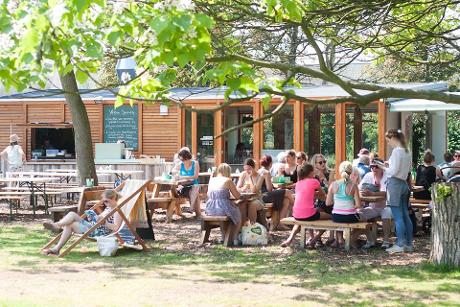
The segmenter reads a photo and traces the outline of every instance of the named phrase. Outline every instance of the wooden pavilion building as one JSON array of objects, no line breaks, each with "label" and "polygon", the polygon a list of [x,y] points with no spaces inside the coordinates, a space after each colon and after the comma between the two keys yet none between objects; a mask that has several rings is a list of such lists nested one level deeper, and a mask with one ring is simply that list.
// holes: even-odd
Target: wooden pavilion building
[{"label": "wooden pavilion building", "polygon": [[[228,128],[261,117],[267,112],[258,98],[249,101],[235,103],[224,109],[215,112],[209,111],[224,102],[224,89],[187,88],[174,90],[175,99],[184,99],[184,103],[203,111],[192,112],[174,106],[148,105],[138,102],[132,107],[127,105],[114,109],[115,96],[109,91],[86,92],[82,96],[89,117],[93,144],[100,143],[111,143],[124,139],[137,155],[160,156],[170,162],[180,147],[188,146],[199,160],[203,169],[225,162],[238,167],[245,157],[253,157],[257,162],[265,153],[275,156],[278,152],[289,149],[304,151],[310,155],[320,152],[335,159],[335,166],[344,160],[354,158],[363,145],[383,157],[387,155],[384,134],[389,125],[401,128],[401,120],[390,118],[385,101],[374,101],[363,108],[351,103],[315,106],[295,101],[289,101],[287,106],[273,118],[239,129],[219,138],[215,138]],[[35,163],[66,162],[75,160],[75,148],[70,112],[63,96],[53,89],[16,94],[0,97],[0,148],[8,146],[8,136],[13,133],[19,136],[28,160]],[[296,89],[297,94],[306,97],[320,99],[334,98],[348,95],[338,86],[330,85]],[[275,99],[269,104],[269,109],[274,109],[281,100]],[[363,138],[363,128],[369,134]]]}]

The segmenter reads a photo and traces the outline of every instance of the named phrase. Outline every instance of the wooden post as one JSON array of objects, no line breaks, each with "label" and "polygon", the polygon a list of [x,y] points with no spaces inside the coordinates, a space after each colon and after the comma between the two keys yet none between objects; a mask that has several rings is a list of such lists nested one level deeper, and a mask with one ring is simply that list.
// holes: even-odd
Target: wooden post
[{"label": "wooden post", "polygon": [[[263,141],[263,122],[258,122],[253,125],[253,136],[254,134],[253,143],[253,157],[257,164],[258,164],[260,160],[262,155]],[[259,118],[264,115],[262,115],[262,105],[260,101],[259,100],[255,100],[253,104],[253,118],[254,120]]]},{"label": "wooden post", "polygon": [[[214,148],[215,166],[216,166],[220,165],[223,161],[223,137],[219,137],[214,139]],[[222,127],[223,121],[222,123],[223,111],[221,110],[215,112],[214,117],[214,136],[220,135],[222,132]]]},{"label": "wooden post", "polygon": [[197,135],[197,113],[195,112],[191,112],[191,138],[192,146],[191,151],[192,149],[192,155],[195,157],[197,157],[198,146]]},{"label": "wooden post", "polygon": [[293,131],[294,141],[293,139],[294,150],[298,151],[302,151],[304,150],[303,145],[303,130],[304,132],[303,125],[304,121],[303,120],[302,103],[299,101],[295,101],[294,106],[293,122],[294,128],[293,126]]},{"label": "wooden post", "polygon": [[387,113],[385,101],[381,100],[377,102],[378,110],[378,154],[382,159],[386,160],[386,144],[385,135],[387,127],[386,122],[386,111]]},{"label": "wooden post", "polygon": [[354,132],[353,157],[356,157],[359,152],[359,150],[363,147],[362,143],[362,132],[363,118],[362,113],[360,108],[357,104],[355,107],[354,114]]},{"label": "wooden post", "polygon": [[336,179],[339,179],[339,173],[338,168],[341,162],[346,160],[346,103],[339,103],[341,104],[336,104],[335,109],[335,126],[336,130],[335,135],[335,169]]},{"label": "wooden post", "polygon": [[[435,201],[433,206],[432,215],[431,244],[431,249],[430,260],[436,265],[445,265],[453,267],[460,267],[460,187],[460,183],[435,183],[432,187],[432,197]],[[443,189],[451,189],[451,195],[441,200],[441,196],[437,192],[439,187]]]},{"label": "wooden post", "polygon": [[309,118],[309,137],[308,135],[309,141],[308,143],[309,145],[308,153],[310,157],[311,156],[316,153],[320,153],[321,149],[321,124],[320,126],[321,118],[321,114],[318,107],[316,105],[310,113]]}]

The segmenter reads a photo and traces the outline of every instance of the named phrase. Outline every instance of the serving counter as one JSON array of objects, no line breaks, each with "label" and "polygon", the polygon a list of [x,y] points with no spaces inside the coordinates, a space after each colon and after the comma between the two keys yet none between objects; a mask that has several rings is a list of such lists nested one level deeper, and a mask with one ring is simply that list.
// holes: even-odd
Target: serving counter
[{"label": "serving counter", "polygon": [[[108,170],[143,171],[143,173],[134,173],[130,176],[134,179],[153,179],[163,174],[163,172],[170,172],[173,166],[173,162],[157,163],[146,162],[141,159],[115,159],[111,160],[95,160],[96,170]],[[54,160],[50,160],[34,161],[36,160],[28,161],[25,165],[24,170],[28,171],[41,172],[47,171],[49,169],[76,169],[76,161],[62,160],[52,159]],[[99,175],[99,181],[114,181],[117,177],[113,174],[109,174],[107,175]]]}]

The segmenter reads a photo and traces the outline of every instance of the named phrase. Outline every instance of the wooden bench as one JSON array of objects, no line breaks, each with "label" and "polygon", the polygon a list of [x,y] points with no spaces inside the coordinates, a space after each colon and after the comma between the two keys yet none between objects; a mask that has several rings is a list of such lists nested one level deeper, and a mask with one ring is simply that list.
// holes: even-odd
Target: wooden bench
[{"label": "wooden bench", "polygon": [[16,196],[0,195],[0,200],[3,200],[7,202],[9,206],[10,210],[10,215],[9,219],[10,221],[13,220],[13,207],[15,207],[16,211],[17,214],[18,210],[18,209],[20,205],[20,202],[22,198],[21,196]]},{"label": "wooden bench", "polygon": [[147,198],[147,203],[148,209],[152,211],[156,209],[162,209],[166,210],[167,222],[169,223],[173,221],[172,217],[175,210],[177,214],[181,214],[179,210],[177,210],[176,206],[180,206],[180,204],[177,204],[175,199],[173,197],[167,196],[161,196],[159,197],[152,197],[148,199]]},{"label": "wooden bench", "polygon": [[210,232],[214,228],[220,227],[223,232],[224,240],[223,244],[227,247],[231,246],[233,242],[231,242],[229,227],[231,226],[230,223],[232,223],[229,217],[225,216],[212,216],[202,215],[200,245],[202,245],[209,241]]},{"label": "wooden bench", "polygon": [[77,205],[69,205],[67,206],[60,206],[49,208],[48,212],[49,211],[52,215],[52,218],[54,222],[57,222],[69,212],[71,212],[71,211],[76,213],[78,208]]},{"label": "wooden bench", "polygon": [[305,248],[306,234],[306,229],[322,230],[326,230],[343,231],[345,240],[345,250],[348,251],[350,250],[351,229],[362,230],[371,230],[374,234],[377,230],[377,226],[376,222],[369,222],[347,223],[336,223],[331,220],[302,221],[297,221],[292,217],[281,219],[281,223],[289,225],[300,225],[301,229],[301,243],[300,241],[301,248]]}]

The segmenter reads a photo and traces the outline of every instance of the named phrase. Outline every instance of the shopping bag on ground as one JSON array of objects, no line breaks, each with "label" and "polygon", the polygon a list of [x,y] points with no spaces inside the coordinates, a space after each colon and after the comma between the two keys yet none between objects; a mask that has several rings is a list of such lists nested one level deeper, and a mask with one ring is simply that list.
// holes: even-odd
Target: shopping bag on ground
[{"label": "shopping bag on ground", "polygon": [[268,236],[266,228],[262,225],[258,223],[254,223],[254,224],[247,226],[243,226],[241,230],[242,236],[242,245],[267,245],[268,241]]},{"label": "shopping bag on ground", "polygon": [[114,256],[116,253],[118,249],[118,240],[114,237],[110,236],[108,237],[100,236],[102,237],[97,237],[97,243],[99,251],[100,256]]}]

